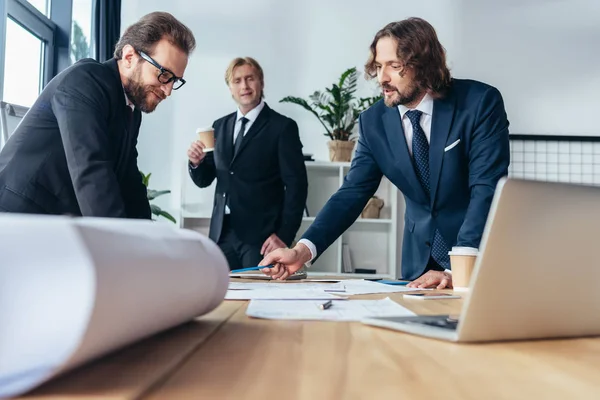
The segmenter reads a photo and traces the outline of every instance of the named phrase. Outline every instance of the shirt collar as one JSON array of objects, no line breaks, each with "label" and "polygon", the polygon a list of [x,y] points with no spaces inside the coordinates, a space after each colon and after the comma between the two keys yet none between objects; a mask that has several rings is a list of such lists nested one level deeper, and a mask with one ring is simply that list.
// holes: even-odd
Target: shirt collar
[{"label": "shirt collar", "polygon": [[134,105],[129,99],[125,91],[124,86],[123,88],[123,92],[125,97],[126,105],[130,107],[131,107],[132,111],[133,111],[135,107]]},{"label": "shirt collar", "polygon": [[263,100],[261,100],[261,102],[253,109],[244,115],[238,107],[236,121],[238,121],[243,117],[247,118],[250,122],[254,122],[262,110],[264,108],[265,104]]},{"label": "shirt collar", "polygon": [[[432,116],[433,110],[433,100],[432,96],[427,92],[421,101],[414,109],[418,110],[427,115]],[[403,118],[406,112],[410,110],[410,109],[403,105],[399,105],[398,108],[401,118]]]}]

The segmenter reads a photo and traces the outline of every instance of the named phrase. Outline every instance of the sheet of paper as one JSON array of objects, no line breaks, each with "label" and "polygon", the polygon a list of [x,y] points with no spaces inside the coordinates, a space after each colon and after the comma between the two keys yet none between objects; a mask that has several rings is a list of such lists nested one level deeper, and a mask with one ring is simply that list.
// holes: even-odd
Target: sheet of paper
[{"label": "sheet of paper", "polygon": [[244,282],[229,282],[229,290],[254,290],[258,289],[275,290],[308,290],[306,289],[318,290],[328,292],[345,292],[345,286],[341,283],[313,283],[309,282],[297,283],[270,283],[262,282],[264,283]]},{"label": "sheet of paper", "polygon": [[380,300],[334,300],[333,304],[330,308],[323,310],[319,307],[324,301],[300,300],[285,300],[281,301],[253,300],[249,303],[246,313],[250,317],[269,319],[300,320],[356,321],[359,321],[367,317],[398,316],[414,316],[415,314],[406,308],[396,303],[388,298]]},{"label": "sheet of paper", "polygon": [[302,289],[257,289],[255,290],[228,290],[225,299],[228,300],[251,300],[255,299],[272,300],[295,299],[339,299],[343,298],[320,290],[308,289],[300,290]]},{"label": "sheet of paper", "polygon": [[0,274],[0,383],[0,398],[19,395],[62,373],[107,353],[211,311],[221,303],[225,295],[229,279],[227,261],[215,243],[199,233],[180,229],[175,226],[151,221],[114,219],[57,217],[34,215],[0,214],[0,252],[2,259]]},{"label": "sheet of paper", "polygon": [[351,279],[342,281],[346,289],[345,295],[372,294],[386,293],[413,292],[417,290],[427,290],[425,289],[420,289],[408,288],[404,286],[388,285],[360,279]]}]

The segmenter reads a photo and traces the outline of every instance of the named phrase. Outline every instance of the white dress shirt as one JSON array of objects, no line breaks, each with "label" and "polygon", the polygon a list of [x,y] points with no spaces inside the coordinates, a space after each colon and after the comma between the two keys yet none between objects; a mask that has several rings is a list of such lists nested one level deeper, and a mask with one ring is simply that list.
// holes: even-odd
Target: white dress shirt
[{"label": "white dress shirt", "polygon": [[[246,123],[245,128],[243,134],[245,136],[254,122],[255,122],[258,116],[264,107],[265,103],[262,99],[261,101],[255,108],[251,110],[245,115],[242,112],[238,107],[236,118],[235,127],[234,125],[233,143],[234,145],[242,124],[241,119],[244,117],[248,119]],[[226,204],[225,209],[225,214],[230,214],[230,209]]]},{"label": "white dress shirt", "polygon": [[[427,140],[430,144],[431,127],[433,110],[433,99],[430,94],[427,93],[420,102],[414,109],[418,110],[422,112],[420,123],[421,127],[423,130]],[[400,114],[405,137],[409,152],[412,156],[412,149],[413,131],[412,124],[406,113],[410,109],[403,105],[397,107]],[[317,256],[316,246],[309,239],[300,239],[298,243],[302,243],[308,247],[311,253],[312,257],[309,263]],[[311,265],[307,263],[307,267]]]},{"label": "white dress shirt", "polygon": [[261,101],[255,108],[250,110],[245,116],[238,107],[234,129],[233,141],[234,145],[238,134],[241,127],[241,121],[242,117],[249,119],[245,126],[245,129],[243,135],[245,136],[256,119],[264,107],[265,103],[261,99]]},{"label": "white dress shirt", "polygon": [[123,88],[124,94],[126,102],[126,105],[130,107],[132,110],[133,111],[135,107],[131,101],[129,99],[125,91],[124,86]]}]

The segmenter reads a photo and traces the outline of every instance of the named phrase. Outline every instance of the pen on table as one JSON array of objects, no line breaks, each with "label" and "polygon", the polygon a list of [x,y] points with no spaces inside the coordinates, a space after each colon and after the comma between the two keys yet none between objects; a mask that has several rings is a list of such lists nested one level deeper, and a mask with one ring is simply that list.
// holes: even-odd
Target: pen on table
[{"label": "pen on table", "polygon": [[231,269],[230,273],[237,273],[251,271],[255,271],[260,270],[264,268],[273,268],[273,265],[268,265],[266,266],[258,266],[245,268],[232,270]]},{"label": "pen on table", "polygon": [[330,300],[326,302],[319,305],[319,307],[323,310],[329,309],[332,305],[332,300]]}]

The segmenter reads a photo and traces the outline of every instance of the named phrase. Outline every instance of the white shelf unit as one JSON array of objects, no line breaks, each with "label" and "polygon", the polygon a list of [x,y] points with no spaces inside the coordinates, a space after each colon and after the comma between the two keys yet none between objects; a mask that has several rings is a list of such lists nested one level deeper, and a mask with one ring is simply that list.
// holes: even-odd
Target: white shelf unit
[{"label": "white shelf unit", "polygon": [[[342,275],[360,278],[396,278],[399,274],[397,251],[398,247],[398,189],[384,177],[375,195],[385,201],[379,219],[364,219],[359,217],[348,230],[329,247],[317,260],[308,272],[312,275]],[[322,161],[307,161],[306,165],[309,183],[307,205],[310,216],[303,218],[296,240],[305,232],[315,219],[316,215],[341,185],[350,167],[350,163]],[[179,221],[181,227],[196,230],[208,235],[212,210],[215,182],[210,187],[202,189],[196,187],[189,177],[186,164],[183,178]],[[353,268],[375,269],[377,274],[344,273],[342,261],[342,244],[348,244]]]},{"label": "white shelf unit", "polygon": [[208,188],[200,188],[195,185],[188,173],[188,165],[187,160],[183,164],[182,173],[181,196],[181,203],[179,217],[179,224],[181,228],[191,229],[202,233],[208,236],[216,186],[216,179]]},{"label": "white shelf unit", "polygon": [[[396,278],[398,269],[397,245],[398,241],[398,190],[387,178],[383,178],[381,183],[375,195],[384,200],[384,205],[381,211],[379,219],[364,219],[359,217],[348,230],[331,245],[313,264],[308,272],[313,275],[325,275],[330,274],[372,278]],[[350,168],[350,163],[318,161],[306,162],[309,186],[308,190],[307,207],[310,216],[304,217],[296,239],[300,238],[313,222],[315,217],[332,195],[338,190]],[[348,245],[352,268],[376,269],[376,274],[366,274],[344,273],[342,250],[343,244]]]}]

